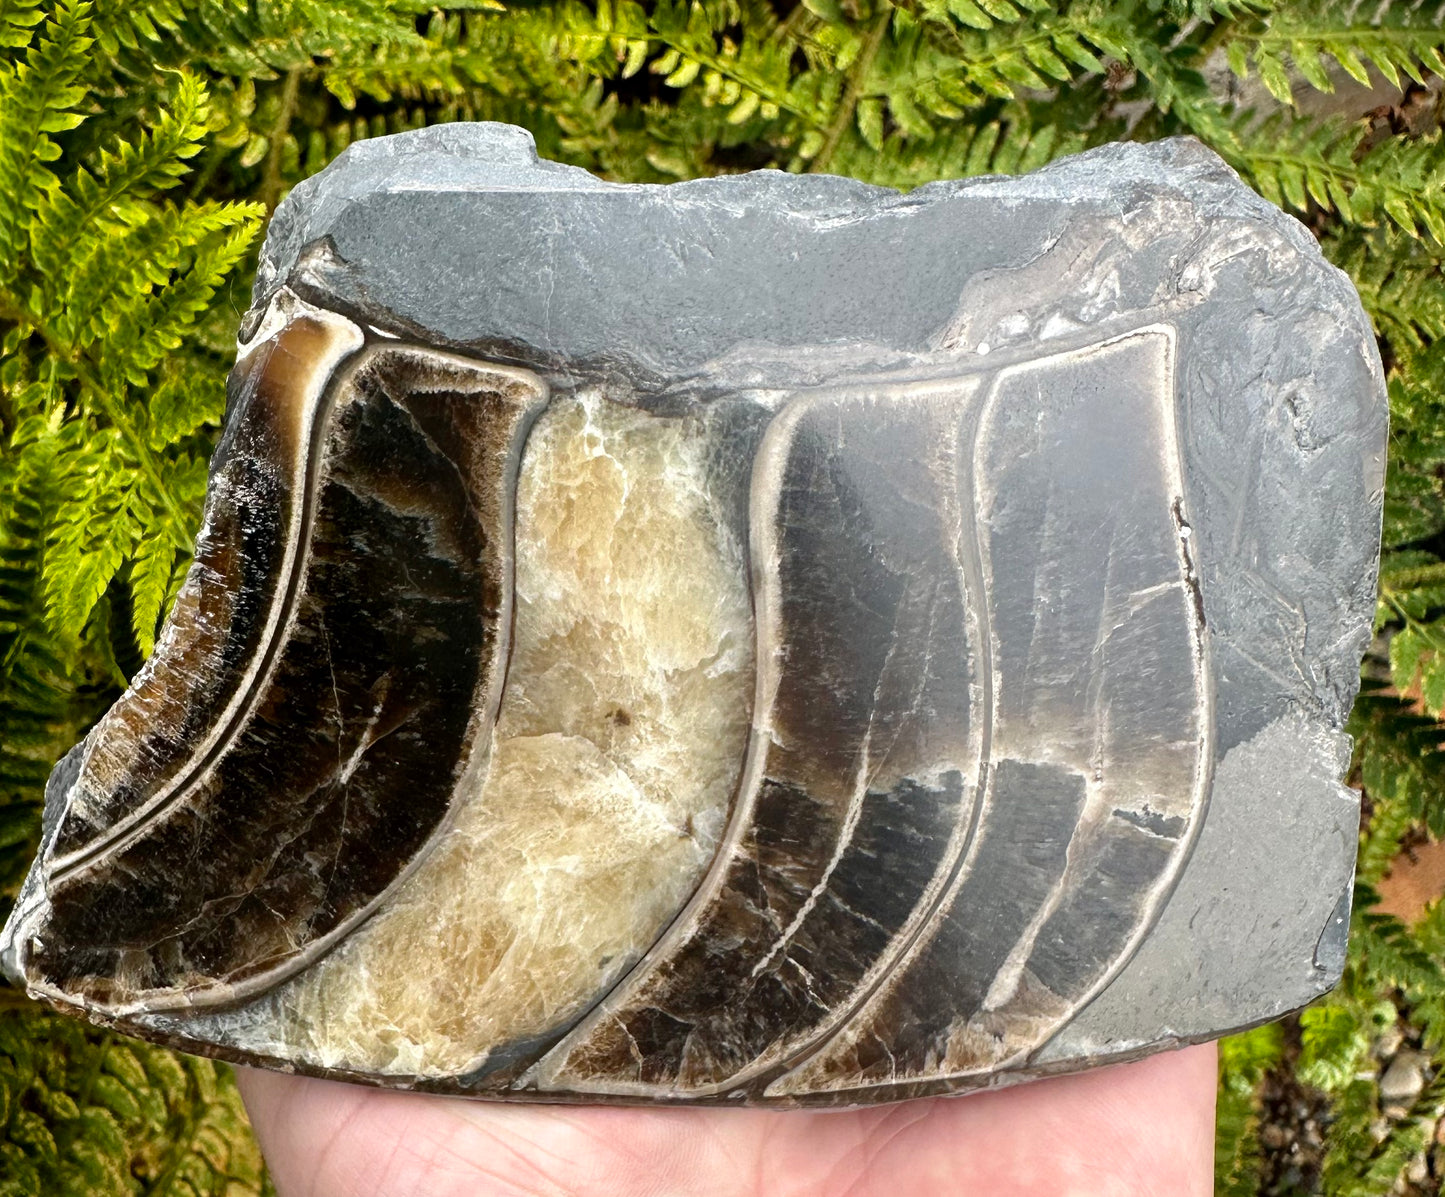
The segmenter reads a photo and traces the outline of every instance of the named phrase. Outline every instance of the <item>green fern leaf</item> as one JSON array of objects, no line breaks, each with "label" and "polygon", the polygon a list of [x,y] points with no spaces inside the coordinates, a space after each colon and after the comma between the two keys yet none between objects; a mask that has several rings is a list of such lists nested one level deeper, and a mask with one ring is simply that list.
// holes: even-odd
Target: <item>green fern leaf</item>
[{"label": "green fern leaf", "polygon": [[174,185],[186,171],[185,160],[198,153],[208,118],[205,86],[197,76],[185,73],[156,126],[134,142],[120,141],[113,150],[101,151],[94,171],[79,166],[67,187],[54,189],[37,206],[30,240],[35,269],[52,284],[75,268],[76,245],[104,218],[106,226],[144,219],[139,198]]},{"label": "green fern leaf", "polygon": [[1335,77],[1325,65],[1333,62],[1341,73],[1363,86],[1372,86],[1369,69],[1372,65],[1393,86],[1398,86],[1402,76],[1422,83],[1430,73],[1445,72],[1445,28],[1433,6],[1398,3],[1369,7],[1326,0],[1321,3],[1295,3],[1278,6],[1266,19],[1241,23],[1230,31],[1228,60],[1235,73],[1246,78],[1252,66],[1280,102],[1292,102],[1293,81],[1288,68],[1293,66],[1302,80],[1323,93],[1335,90]]},{"label": "green fern leaf", "polygon": [[1424,823],[1438,838],[1445,838],[1445,730],[1435,720],[1418,713],[1408,701],[1383,691],[1376,683],[1367,683],[1347,725],[1355,740],[1362,782],[1374,805],[1374,815],[1360,851],[1356,874],[1362,885],[1373,886],[1383,876],[1398,851],[1400,839],[1413,823]]},{"label": "green fern leaf", "polygon": [[248,1133],[244,1113],[229,1070],[210,1061],[181,1057],[157,1047],[129,1041],[37,1009],[0,1012],[0,1083],[11,1118],[2,1162],[12,1191],[59,1197],[224,1193],[229,1197],[252,1197],[264,1191],[261,1159]]},{"label": "green fern leaf", "polygon": [[18,65],[0,64],[0,280],[9,276],[19,255],[28,211],[59,186],[59,180],[46,164],[59,158],[60,149],[49,135],[74,128],[84,118],[73,110],[86,93],[78,80],[86,65],[90,5],[76,0],[64,0],[53,18],[41,27],[39,39]]},{"label": "green fern leaf", "polygon": [[0,0],[0,49],[12,49],[28,45],[33,27],[46,17],[40,0]]},{"label": "green fern leaf", "polygon": [[175,546],[162,536],[152,536],[143,540],[131,564],[129,583],[131,595],[132,628],[142,655],[149,655],[153,648],[164,604],[171,591],[176,553]]}]

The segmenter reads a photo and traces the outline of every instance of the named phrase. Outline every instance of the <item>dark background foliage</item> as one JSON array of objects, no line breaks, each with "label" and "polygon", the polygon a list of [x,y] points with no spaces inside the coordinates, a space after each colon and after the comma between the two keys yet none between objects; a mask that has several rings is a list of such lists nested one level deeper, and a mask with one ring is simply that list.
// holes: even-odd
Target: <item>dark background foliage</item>
[{"label": "dark background foliage", "polygon": [[[1439,81],[1445,70],[1445,6],[1308,0],[802,0],[471,0],[439,7],[412,0],[0,0],[0,891],[12,895],[34,850],[44,776],[143,662],[189,559],[236,326],[246,302],[262,219],[290,187],[358,139],[458,118],[511,121],[533,130],[541,153],[620,180],[656,182],[763,167],[841,173],[904,188],[940,177],[1029,170],[1056,156],[1110,140],[1193,133],[1317,234],[1328,256],[1353,276],[1377,330],[1389,375],[1393,422],[1377,637],[1352,725],[1364,813],[1351,957],[1339,992],[1294,1019],[1228,1041],[1222,1056],[1218,1164],[1221,1193],[1438,1193],[1445,1162],[1433,1142],[1445,1088],[1445,903],[1400,917],[1377,906],[1386,878],[1445,834],[1445,321],[1445,165]],[[257,1194],[266,1181],[227,1070],[63,1021],[0,989],[0,1194]]]}]

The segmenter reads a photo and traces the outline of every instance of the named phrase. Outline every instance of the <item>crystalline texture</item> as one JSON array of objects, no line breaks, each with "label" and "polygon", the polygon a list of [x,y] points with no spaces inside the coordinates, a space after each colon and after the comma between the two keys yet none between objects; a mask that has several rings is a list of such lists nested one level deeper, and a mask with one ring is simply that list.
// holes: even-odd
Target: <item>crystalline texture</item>
[{"label": "crystalline texture", "polygon": [[1357,297],[1300,226],[1249,192],[1218,158],[1191,141],[1103,147],[1025,177],[933,184],[906,196],[836,178],[761,173],[661,187],[618,186],[537,158],[522,130],[458,124],[361,143],[291,194],[273,219],[242,341],[196,564],[151,663],[50,782],[43,849],[4,935],[5,968],[54,1005],[187,1049],[332,1076],[495,1098],[842,1105],[972,1089],[999,1075],[1062,1072],[1220,1034],[1305,1004],[1339,977],[1357,817],[1342,733],[1372,615],[1386,414],[1380,367]]}]

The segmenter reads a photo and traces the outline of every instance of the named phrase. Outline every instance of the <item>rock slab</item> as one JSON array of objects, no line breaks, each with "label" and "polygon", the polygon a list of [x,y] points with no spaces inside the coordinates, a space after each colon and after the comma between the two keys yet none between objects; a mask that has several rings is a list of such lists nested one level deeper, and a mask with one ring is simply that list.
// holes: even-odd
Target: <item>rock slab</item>
[{"label": "rock slab", "polygon": [[1356,294],[1309,237],[1194,141],[1105,146],[1024,176],[935,183],[905,195],[843,179],[764,172],[665,186],[619,186],[538,158],[522,129],[451,125],[360,143],[290,194],[273,219],[242,333],[195,562],[151,661],[50,780],[41,853],[3,934],[4,968],[40,998],[121,1030],[226,1059],[398,1087],[526,1100],[837,1106],[956,1092],[1133,1057],[1276,1018],[1328,990],[1342,970],[1358,813],[1343,732],[1373,614],[1387,414],[1381,364]]}]

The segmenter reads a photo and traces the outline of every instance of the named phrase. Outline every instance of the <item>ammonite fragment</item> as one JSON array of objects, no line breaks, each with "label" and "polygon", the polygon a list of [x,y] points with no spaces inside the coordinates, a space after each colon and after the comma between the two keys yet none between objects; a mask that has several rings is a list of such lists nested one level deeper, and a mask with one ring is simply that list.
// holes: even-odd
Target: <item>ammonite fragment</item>
[{"label": "ammonite fragment", "polygon": [[538,159],[520,129],[462,124],[357,144],[277,210],[242,336],[196,559],[154,654],[122,698],[51,777],[42,851],[4,933],[5,968],[39,997],[125,1031],[225,1058],[383,1084],[495,1098],[808,1105],[893,1100],[1107,1062],[1227,1032],[1297,1007],[1331,986],[1341,970],[1358,803],[1339,782],[1349,745],[1342,733],[1372,615],[1386,410],[1378,359],[1357,298],[1308,237],[1194,142],[1104,147],[1024,177],[935,184],[906,196],[840,179],[764,173],[661,187],[613,185]]}]

